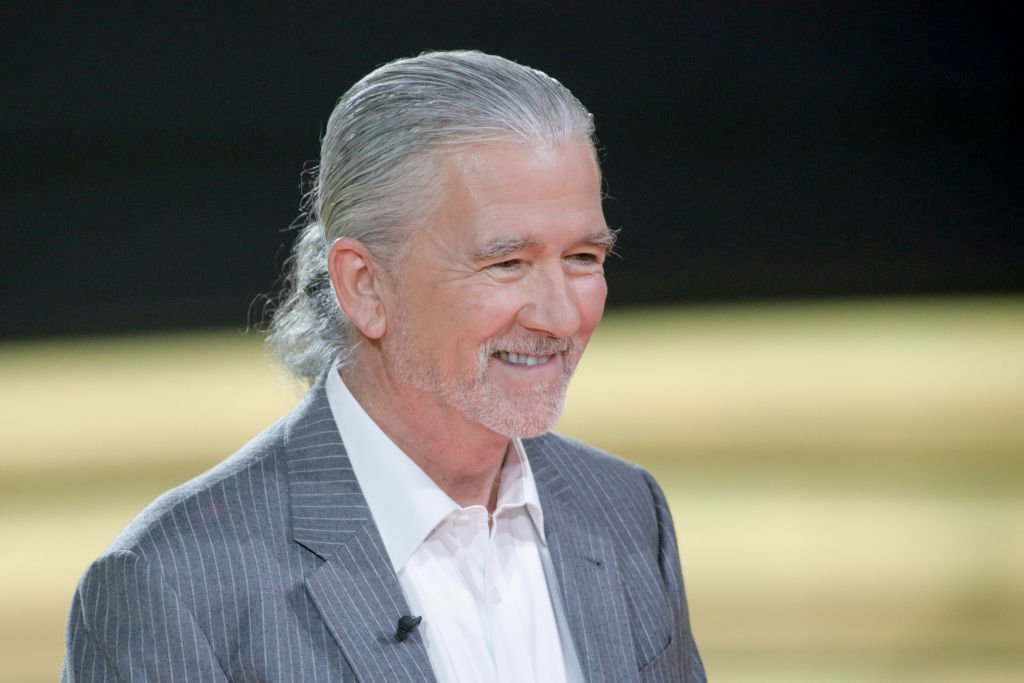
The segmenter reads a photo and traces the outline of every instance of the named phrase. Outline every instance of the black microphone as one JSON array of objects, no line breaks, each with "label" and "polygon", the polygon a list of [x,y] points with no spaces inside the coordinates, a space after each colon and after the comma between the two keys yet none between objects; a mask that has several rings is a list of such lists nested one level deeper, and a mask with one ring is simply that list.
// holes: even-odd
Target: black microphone
[{"label": "black microphone", "polygon": [[404,641],[418,626],[422,620],[422,616],[407,616],[401,616],[398,621],[397,630],[395,637],[400,642]]}]

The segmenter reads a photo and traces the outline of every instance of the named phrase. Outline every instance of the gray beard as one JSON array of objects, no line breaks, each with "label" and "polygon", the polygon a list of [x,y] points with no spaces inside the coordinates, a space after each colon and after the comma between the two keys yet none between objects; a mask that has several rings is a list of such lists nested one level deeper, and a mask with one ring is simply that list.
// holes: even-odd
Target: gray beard
[{"label": "gray beard", "polygon": [[[464,378],[443,376],[432,366],[417,362],[413,357],[411,339],[402,330],[409,329],[399,323],[390,344],[385,343],[385,350],[395,374],[402,380],[422,391],[433,393],[471,420],[507,438],[522,438],[540,435],[551,429],[561,416],[569,382],[582,351],[577,338],[555,339],[537,336],[488,340],[477,352],[477,369],[473,376]],[[510,392],[487,380],[489,364],[501,362],[491,356],[499,349],[534,355],[556,354],[562,362],[563,375],[554,382],[536,383],[523,390]]]}]

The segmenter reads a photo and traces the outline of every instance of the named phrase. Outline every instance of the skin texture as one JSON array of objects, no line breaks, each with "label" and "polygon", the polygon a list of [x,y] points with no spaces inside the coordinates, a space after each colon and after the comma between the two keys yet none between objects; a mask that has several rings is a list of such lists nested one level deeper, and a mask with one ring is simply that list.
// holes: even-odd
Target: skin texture
[{"label": "skin texture", "polygon": [[[600,174],[592,150],[584,139],[571,139],[554,146],[527,146],[510,143],[469,146],[449,152],[441,160],[442,208],[412,234],[391,276],[360,242],[342,237],[331,248],[327,262],[339,301],[359,334],[354,363],[342,372],[346,384],[369,415],[436,483],[461,505],[480,504],[492,509],[496,480],[511,437],[541,434],[557,422],[570,376],[601,317],[607,293],[602,264],[612,240],[601,209]],[[516,361],[500,351],[531,356],[531,364]]]}]

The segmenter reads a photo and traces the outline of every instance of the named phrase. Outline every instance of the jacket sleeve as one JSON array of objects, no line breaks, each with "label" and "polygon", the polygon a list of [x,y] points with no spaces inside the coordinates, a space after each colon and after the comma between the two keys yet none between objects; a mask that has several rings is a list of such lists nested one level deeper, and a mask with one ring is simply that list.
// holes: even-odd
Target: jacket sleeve
[{"label": "jacket sleeve", "polygon": [[684,683],[706,683],[706,674],[691,629],[675,529],[670,511],[663,492],[652,476],[645,472],[645,476],[655,503],[658,526],[660,557],[659,568],[666,591],[671,600],[675,619],[673,641],[670,650],[652,662],[643,672],[648,680],[676,680],[681,670]]},{"label": "jacket sleeve", "polygon": [[137,681],[169,681],[218,682],[227,680],[206,636],[174,590],[163,581],[158,571],[137,554],[123,551],[104,556],[92,565],[81,580],[73,599],[67,626],[65,659],[61,677],[62,682]]}]

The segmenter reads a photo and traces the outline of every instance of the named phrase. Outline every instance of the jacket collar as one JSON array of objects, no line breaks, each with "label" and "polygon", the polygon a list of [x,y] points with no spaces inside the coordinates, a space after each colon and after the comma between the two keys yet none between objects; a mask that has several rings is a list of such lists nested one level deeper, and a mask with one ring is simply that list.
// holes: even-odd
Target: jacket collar
[{"label": "jacket collar", "polygon": [[401,643],[395,637],[398,619],[410,611],[350,464],[327,401],[322,376],[292,414],[286,437],[286,461],[293,540],[325,561],[305,579],[306,589],[359,680],[434,681],[433,675],[422,637],[415,631]]},{"label": "jacket collar", "polygon": [[545,515],[546,535],[565,611],[585,680],[627,682],[639,680],[632,643],[632,631],[617,555],[606,531],[592,515],[587,515],[577,498],[585,489],[576,472],[572,471],[571,463],[578,461],[564,440],[549,434],[523,442],[530,459]]},{"label": "jacket collar", "polygon": [[[293,540],[322,559],[324,563],[306,578],[307,591],[360,680],[435,681],[422,638],[415,630],[403,643],[394,638],[398,618],[411,612],[350,463],[328,403],[322,376],[291,414],[286,430],[286,460]],[[631,641],[629,617],[615,549],[601,526],[578,505],[579,487],[567,465],[568,446],[549,435],[523,441],[544,511],[544,528],[566,614],[586,681],[638,681]]]}]

